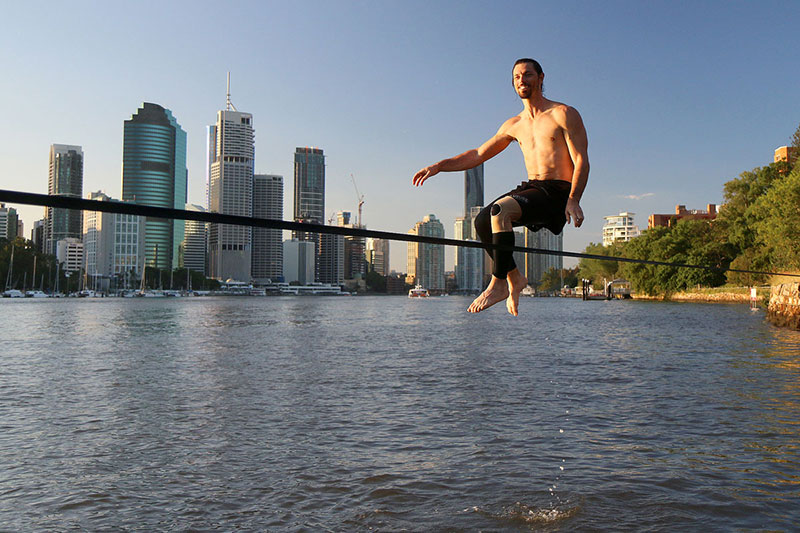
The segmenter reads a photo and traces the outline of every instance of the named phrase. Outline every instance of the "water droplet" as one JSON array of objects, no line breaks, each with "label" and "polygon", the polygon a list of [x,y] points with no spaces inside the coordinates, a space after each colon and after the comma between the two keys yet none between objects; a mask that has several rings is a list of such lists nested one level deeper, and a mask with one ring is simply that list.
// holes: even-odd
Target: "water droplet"
[{"label": "water droplet", "polygon": [[564,469],[564,467],[563,466],[559,466],[560,470],[563,471]]}]

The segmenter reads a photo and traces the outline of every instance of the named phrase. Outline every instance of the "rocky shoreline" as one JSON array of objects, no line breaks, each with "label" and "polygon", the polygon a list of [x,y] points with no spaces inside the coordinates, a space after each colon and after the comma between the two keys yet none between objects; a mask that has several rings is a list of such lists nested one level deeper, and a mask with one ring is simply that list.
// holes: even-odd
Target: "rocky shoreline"
[{"label": "rocky shoreline", "polygon": [[767,318],[774,324],[781,327],[788,327],[794,329],[800,329],[800,283],[796,282],[784,283],[772,287],[767,312]]},{"label": "rocky shoreline", "polygon": [[[750,297],[749,293],[743,292],[723,291],[725,292],[686,292],[674,293],[669,295],[651,296],[640,294],[633,294],[633,299],[648,300],[669,301],[725,303],[742,303],[746,304],[750,302]],[[766,293],[759,289],[759,301],[766,301]]]}]

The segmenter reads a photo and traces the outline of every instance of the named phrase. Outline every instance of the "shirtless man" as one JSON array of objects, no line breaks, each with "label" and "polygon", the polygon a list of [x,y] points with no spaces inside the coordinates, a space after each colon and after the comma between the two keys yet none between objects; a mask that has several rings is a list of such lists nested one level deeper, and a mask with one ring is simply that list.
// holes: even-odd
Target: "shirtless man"
[{"label": "shirtless man", "polygon": [[[461,171],[475,167],[501,152],[513,141],[517,141],[522,151],[529,180],[484,208],[475,220],[476,230],[482,242],[511,247],[515,245],[513,226],[526,226],[535,231],[545,226],[556,234],[560,233],[566,223],[572,222],[579,228],[585,218],[579,203],[587,182],[589,170],[587,151],[587,135],[580,115],[573,107],[544,98],[543,93],[544,74],[539,62],[526,58],[516,61],[512,73],[513,85],[524,106],[522,112],[506,121],[492,138],[479,147],[421,169],[413,176],[413,185],[420,186],[429,178],[442,171]],[[476,298],[468,308],[469,312],[478,313],[505,299],[509,313],[518,316],[519,294],[527,284],[527,280],[514,263],[512,250],[487,251],[493,259],[494,268],[491,281],[483,293]]]}]

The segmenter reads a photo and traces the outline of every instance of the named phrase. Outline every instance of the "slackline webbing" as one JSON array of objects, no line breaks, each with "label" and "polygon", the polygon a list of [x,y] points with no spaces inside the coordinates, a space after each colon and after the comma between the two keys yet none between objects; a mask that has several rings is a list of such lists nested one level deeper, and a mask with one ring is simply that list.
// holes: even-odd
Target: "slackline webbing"
[{"label": "slackline webbing", "polygon": [[721,266],[701,265],[600,255],[526,247],[493,244],[409,234],[353,228],[233,215],[211,212],[200,212],[115,201],[102,201],[85,199],[69,196],[49,195],[0,189],[0,202],[13,203],[79,210],[103,212],[142,216],[154,218],[190,220],[203,222],[315,233],[320,233],[401,241],[495,250],[516,251],[526,253],[643,264],[679,268],[689,268],[721,272],[725,271],[752,274],[800,277],[800,274],[726,268]]}]

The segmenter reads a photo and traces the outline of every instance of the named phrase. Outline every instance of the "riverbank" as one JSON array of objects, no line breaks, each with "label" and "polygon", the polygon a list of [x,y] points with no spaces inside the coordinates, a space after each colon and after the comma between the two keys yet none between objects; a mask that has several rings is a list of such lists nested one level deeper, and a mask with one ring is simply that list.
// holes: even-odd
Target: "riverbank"
[{"label": "riverbank", "polygon": [[800,329],[800,283],[796,282],[784,283],[772,287],[771,293],[767,310],[767,318],[774,324],[781,327],[788,327],[794,329]]},{"label": "riverbank", "polygon": [[[690,291],[684,291],[676,293],[652,296],[640,293],[633,293],[633,299],[647,300],[672,301],[698,302],[711,303],[741,303],[745,304],[750,303],[750,287],[716,287],[714,288],[701,288]],[[757,300],[760,305],[766,306],[769,301],[770,295],[770,286],[757,287]]]}]

